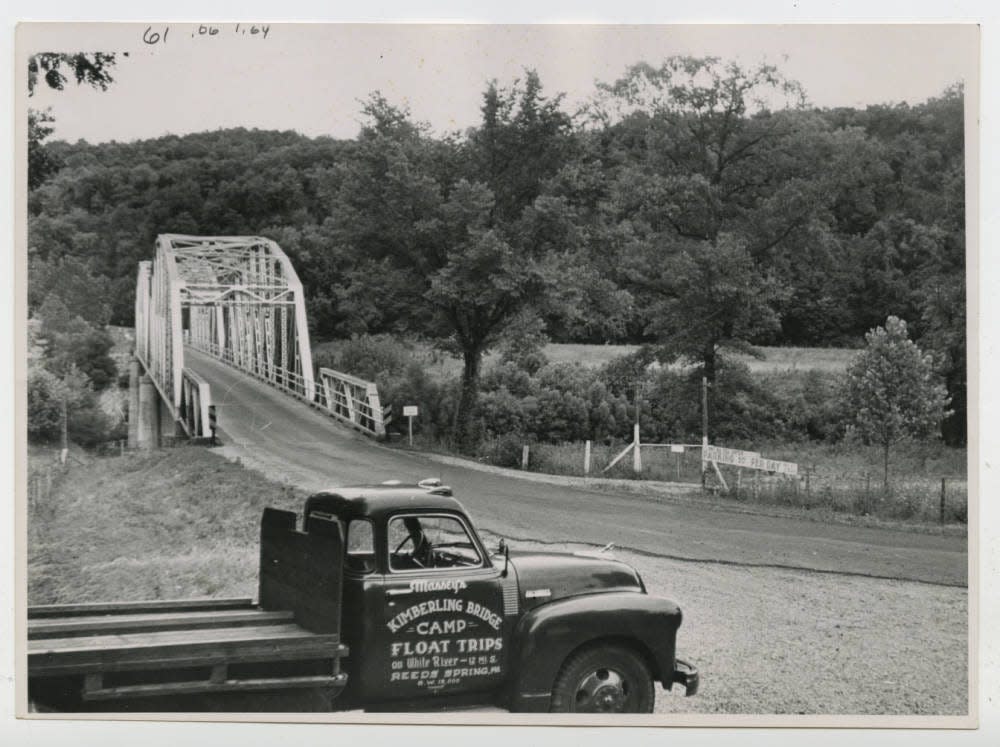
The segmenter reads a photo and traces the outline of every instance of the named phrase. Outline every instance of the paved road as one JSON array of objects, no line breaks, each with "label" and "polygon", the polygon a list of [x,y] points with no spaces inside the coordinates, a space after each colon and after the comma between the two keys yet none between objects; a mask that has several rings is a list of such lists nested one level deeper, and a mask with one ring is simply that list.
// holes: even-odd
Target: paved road
[{"label": "paved road", "polygon": [[451,485],[480,528],[511,538],[614,544],[646,553],[701,561],[779,566],[965,586],[967,582],[967,544],[965,539],[728,512],[668,503],[635,496],[537,483],[435,462],[422,455],[391,450],[345,428],[302,403],[215,360],[188,349],[186,363],[210,382],[224,441],[251,466],[308,490],[394,479],[413,481],[434,476]]}]

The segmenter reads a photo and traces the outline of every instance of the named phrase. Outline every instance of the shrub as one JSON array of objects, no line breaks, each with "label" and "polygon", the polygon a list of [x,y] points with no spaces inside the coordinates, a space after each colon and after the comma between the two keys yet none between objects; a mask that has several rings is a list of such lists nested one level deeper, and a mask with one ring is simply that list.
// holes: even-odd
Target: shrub
[{"label": "shrub", "polygon": [[413,421],[414,433],[423,433],[432,438],[446,438],[450,434],[457,400],[457,379],[436,380],[428,374],[419,361],[409,361],[404,369],[396,373],[384,372],[375,377],[383,407],[391,404],[397,429],[405,427],[405,420],[402,415],[402,408],[407,405],[418,405],[420,415]]},{"label": "shrub", "polygon": [[844,433],[842,409],[837,397],[843,376],[810,369],[804,373],[791,372],[766,376],[761,380],[761,387],[776,396],[780,415],[785,424],[786,438],[833,442],[841,439]]},{"label": "shrub", "polygon": [[67,389],[55,375],[44,369],[32,367],[28,370],[27,383],[27,430],[29,440],[49,440],[57,438],[61,432],[62,414],[62,403]]},{"label": "shrub", "polygon": [[506,434],[518,434],[523,431],[525,423],[524,413],[520,398],[515,397],[506,387],[502,386],[497,390],[480,393],[476,415],[482,422],[487,437],[496,437]]},{"label": "shrub", "polygon": [[317,365],[327,367],[371,381],[375,381],[381,377],[401,375],[413,359],[413,351],[410,345],[387,334],[370,335],[363,334],[341,342],[333,353],[325,351],[317,356]]},{"label": "shrub", "polygon": [[539,441],[558,442],[581,440],[589,437],[589,421],[586,400],[570,392],[564,392],[554,389],[542,389],[537,399],[537,409],[532,415],[531,420],[526,423],[527,430]]},{"label": "shrub", "polygon": [[493,438],[486,437],[480,443],[477,455],[494,465],[511,468],[519,468],[521,465],[523,445],[527,442],[520,433],[507,433]]},{"label": "shrub", "polygon": [[27,427],[29,439],[35,441],[51,441],[59,438],[62,430],[62,411],[64,399],[66,404],[68,437],[72,441],[85,447],[92,447],[107,441],[123,438],[127,427],[124,422],[117,423],[102,411],[87,377],[76,369],[72,369],[63,380],[44,368],[34,367],[28,371],[27,392],[28,422]]},{"label": "shrub", "polygon": [[505,361],[486,370],[480,380],[480,390],[487,393],[501,389],[505,389],[515,397],[522,398],[536,394],[538,390],[538,382],[530,372],[509,361]]},{"label": "shrub", "polygon": [[79,316],[74,316],[57,296],[50,294],[37,312],[42,323],[40,332],[46,342],[45,358],[47,368],[60,377],[65,377],[73,369],[77,369],[85,374],[94,388],[100,391],[114,383],[117,376],[117,366],[110,354],[115,342],[106,330],[92,325]]}]

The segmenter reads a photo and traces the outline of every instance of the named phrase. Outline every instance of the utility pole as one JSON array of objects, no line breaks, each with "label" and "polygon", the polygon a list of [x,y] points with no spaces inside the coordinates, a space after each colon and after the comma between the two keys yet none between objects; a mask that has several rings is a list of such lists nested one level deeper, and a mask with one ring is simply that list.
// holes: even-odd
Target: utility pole
[{"label": "utility pole", "polygon": [[65,465],[68,455],[68,416],[67,397],[65,394],[62,399],[61,410],[61,440],[60,463]]},{"label": "utility pole", "polygon": [[703,434],[702,438],[703,446],[707,446],[709,443],[708,432],[708,388],[707,377],[703,376],[701,389],[702,399],[702,430]]},{"label": "utility pole", "polygon": [[638,474],[642,472],[641,450],[640,437],[640,416],[641,402],[642,384],[641,380],[637,380],[635,386],[635,416],[633,444],[633,471]]},{"label": "utility pole", "polygon": [[707,390],[708,388],[707,377],[703,376],[701,384],[702,414],[702,487],[704,488],[706,484],[707,472],[707,461],[705,457],[709,443],[708,430],[708,401]]}]

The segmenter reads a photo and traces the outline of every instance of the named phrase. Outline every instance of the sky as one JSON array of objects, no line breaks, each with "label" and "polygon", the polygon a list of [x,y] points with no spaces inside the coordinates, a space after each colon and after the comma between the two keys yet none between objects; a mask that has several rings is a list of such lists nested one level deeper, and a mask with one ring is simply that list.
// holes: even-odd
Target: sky
[{"label": "sky", "polygon": [[874,103],[921,102],[959,81],[977,81],[978,30],[972,25],[839,25],[535,26],[331,24],[264,24],[256,28],[247,24],[26,24],[17,29],[20,60],[37,51],[113,51],[130,53],[118,61],[112,86],[105,92],[71,84],[61,93],[41,86],[28,103],[32,108],[50,108],[56,122],[54,140],[122,141],[240,126],[348,138],[358,134],[361,101],[377,89],[393,104],[408,106],[416,120],[428,122],[437,134],[477,124],[482,93],[489,79],[508,86],[528,68],[537,69],[547,94],[565,93],[566,110],[573,111],[595,93],[594,80],[612,81],[638,60],[656,64],[672,54],[717,56],[750,65],[766,60],[803,85],[811,103],[820,106],[863,106]]}]

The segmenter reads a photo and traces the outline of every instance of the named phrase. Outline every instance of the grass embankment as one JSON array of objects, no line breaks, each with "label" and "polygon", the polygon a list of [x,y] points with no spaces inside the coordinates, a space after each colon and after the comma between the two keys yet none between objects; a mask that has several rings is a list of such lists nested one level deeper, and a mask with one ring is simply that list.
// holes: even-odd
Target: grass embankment
[{"label": "grass embankment", "polygon": [[305,493],[271,482],[200,447],[181,448],[148,453],[96,459],[85,465],[74,464],[57,476],[47,500],[29,505],[28,602],[34,604],[116,601],[208,596],[256,596],[259,519],[265,506],[300,510]]}]

